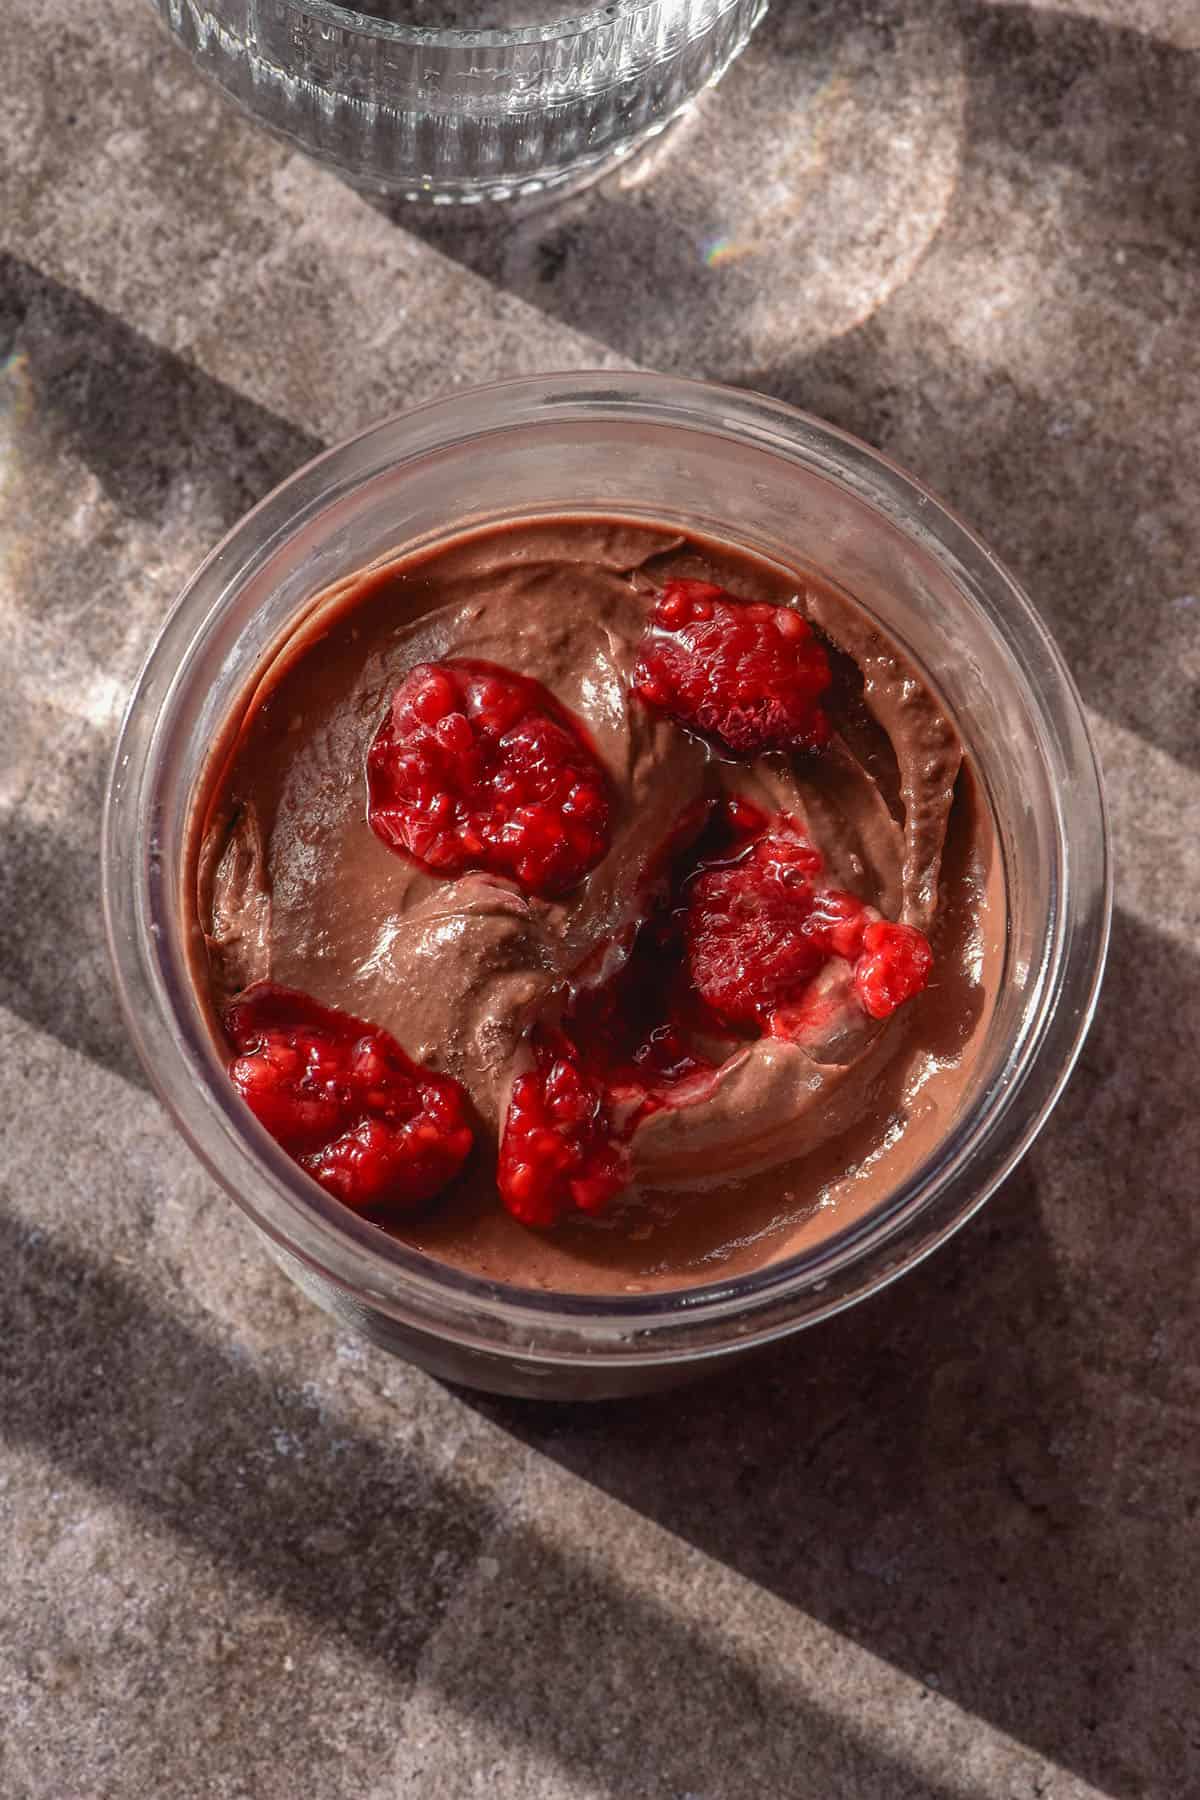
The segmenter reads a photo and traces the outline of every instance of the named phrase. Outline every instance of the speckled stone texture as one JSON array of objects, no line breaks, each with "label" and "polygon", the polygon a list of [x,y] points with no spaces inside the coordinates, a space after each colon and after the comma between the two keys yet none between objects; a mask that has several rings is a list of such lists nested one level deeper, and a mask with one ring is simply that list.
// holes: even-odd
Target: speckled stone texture
[{"label": "speckled stone texture", "polygon": [[[961,0],[788,0],[697,114],[617,177],[542,211],[451,221],[374,207],[246,123],[198,82],[137,0],[8,0],[0,45],[0,1031],[0,1794],[7,1800],[390,1800],[394,1796],[591,1800],[1185,1800],[1200,1793],[1197,1102],[1200,525],[1195,469],[1200,421],[1200,18],[1191,0],[1077,0],[1061,9]],[[893,1289],[737,1374],[665,1399],[579,1411],[481,1400],[450,1391],[340,1334],[287,1286],[169,1129],[143,1084],[116,1016],[98,926],[96,831],[107,757],[136,665],[180,582],[225,526],[324,441],[455,384],[525,370],[626,363],[719,377],[795,400],[876,442],[947,495],[1025,579],[1074,663],[1107,770],[1120,875],[1113,957],[1096,1027],[1065,1100],[1019,1175],[947,1249]]]}]

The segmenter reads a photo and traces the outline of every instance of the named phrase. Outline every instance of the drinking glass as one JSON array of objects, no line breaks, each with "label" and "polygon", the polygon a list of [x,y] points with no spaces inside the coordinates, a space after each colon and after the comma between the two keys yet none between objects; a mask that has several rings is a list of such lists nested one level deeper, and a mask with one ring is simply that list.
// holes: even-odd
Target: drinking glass
[{"label": "drinking glass", "polygon": [[719,78],[765,13],[767,0],[617,0],[567,17],[571,0],[371,0],[358,10],[326,0],[152,0],[165,24],[205,74],[255,118],[365,189],[442,204],[523,197],[586,178],[664,129],[702,88]]}]

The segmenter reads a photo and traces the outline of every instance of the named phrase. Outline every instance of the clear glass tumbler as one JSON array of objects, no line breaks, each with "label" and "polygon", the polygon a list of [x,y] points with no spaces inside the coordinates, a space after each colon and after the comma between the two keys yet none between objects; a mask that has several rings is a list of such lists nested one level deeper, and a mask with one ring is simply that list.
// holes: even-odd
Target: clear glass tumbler
[{"label": "clear glass tumbler", "polygon": [[[1108,842],[1099,777],[1078,696],[1053,643],[1026,597],[983,544],[916,481],[852,438],[795,410],[750,393],[641,374],[543,377],[459,393],[376,427],[310,463],[251,512],[205,562],[178,600],[140,677],[122,728],[105,815],[103,880],[108,929],[124,1011],[148,1073],[178,1125],[304,1291],[349,1325],[441,1375],[496,1391],[571,1398],[623,1394],[671,1382],[822,1318],[886,1283],[926,1254],[980,1206],[1033,1140],[1067,1077],[1091,1016],[1104,959],[1110,907]],[[867,1216],[838,1224],[813,1247],[744,1275],[665,1293],[588,1297],[507,1287],[448,1269],[337,1205],[275,1145],[234,1093],[189,976],[185,828],[215,736],[252,676],[316,593],[404,544],[488,522],[561,511],[608,512],[688,526],[794,566],[807,564],[851,592],[930,675],[951,706],[995,812],[1007,886],[1008,940],[1003,981],[971,1082],[929,1160]]]},{"label": "clear glass tumbler", "polygon": [[617,0],[565,18],[571,0],[372,0],[357,10],[325,0],[152,0],[166,25],[203,71],[256,118],[362,187],[440,204],[523,197],[585,177],[662,130],[702,88],[718,79],[766,11],[767,0]]}]

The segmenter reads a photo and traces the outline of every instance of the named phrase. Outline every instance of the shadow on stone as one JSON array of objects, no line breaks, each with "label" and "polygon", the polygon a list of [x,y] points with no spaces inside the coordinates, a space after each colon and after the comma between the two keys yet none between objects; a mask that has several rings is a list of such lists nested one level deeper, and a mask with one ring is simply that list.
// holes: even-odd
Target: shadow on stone
[{"label": "shadow on stone", "polygon": [[[320,447],[314,440],[154,345],[118,319],[12,257],[0,254],[0,362],[22,366],[23,415],[14,422],[13,452],[38,516],[18,521],[26,577],[13,590],[33,643],[44,644],[48,632],[88,636],[82,665],[103,676],[128,656],[128,633],[145,611],[145,649],[155,625],[151,599],[119,591],[121,555],[104,537],[89,544],[92,582],[74,566],[61,573],[59,561],[79,556],[78,540],[58,525],[62,499],[59,457],[85,463],[122,518],[133,518],[168,538],[181,495],[197,494],[214,542],[240,515]],[[30,683],[31,727],[17,710],[17,725],[40,736],[29,779],[55,794],[52,825],[21,800],[0,824],[0,915],[6,922],[0,961],[0,1004],[130,1080],[144,1082],[117,1009],[103,939],[99,886],[99,821],[116,732],[52,711],[60,668],[50,667],[49,694]],[[95,598],[105,580],[115,589],[107,599]],[[9,747],[28,759],[28,742]],[[80,620],[80,595],[91,609]]]},{"label": "shadow on stone", "polygon": [[8,254],[0,253],[0,362],[13,355],[26,358],[42,428],[59,435],[82,457],[122,512],[169,530],[169,495],[183,483],[203,493],[219,529],[227,529],[271,489],[323,447],[317,440],[201,372],[181,357],[161,349],[112,314]]},{"label": "shadow on stone", "polygon": [[148,1085],[120,1015],[104,940],[99,887],[99,808],[110,752],[105,742],[86,773],[88,834],[79,842],[15,814],[3,821],[3,855],[0,859],[0,915],[7,921],[0,960],[0,1004],[113,1072],[143,1087]]},{"label": "shadow on stone", "polygon": [[[26,1446],[141,1515],[150,1528],[175,1533],[258,1590],[322,1625],[387,1670],[403,1691],[420,1675],[454,1711],[478,1716],[510,1746],[554,1763],[616,1795],[630,1792],[633,1777],[656,1795],[697,1790],[724,1758],[723,1794],[750,1794],[738,1774],[743,1752],[771,1792],[786,1792],[797,1754],[848,1782],[850,1792],[898,1800],[970,1800],[966,1788],[927,1782],[871,1747],[849,1721],[757,1669],[724,1638],[720,1621],[696,1631],[649,1596],[612,1584],[591,1564],[566,1553],[536,1526],[503,1518],[474,1487],[431,1472],[413,1451],[357,1433],[343,1418],[322,1416],[312,1397],[289,1389],[145,1301],[137,1288],[0,1215],[0,1431],[9,1447]],[[506,1581],[478,1584],[475,1617],[446,1656],[429,1647],[485,1542]],[[292,1448],[285,1464],[262,1450],[281,1436]],[[714,1715],[722,1722],[722,1743],[707,1743]],[[653,1695],[653,1704],[630,1704],[630,1695]]]}]

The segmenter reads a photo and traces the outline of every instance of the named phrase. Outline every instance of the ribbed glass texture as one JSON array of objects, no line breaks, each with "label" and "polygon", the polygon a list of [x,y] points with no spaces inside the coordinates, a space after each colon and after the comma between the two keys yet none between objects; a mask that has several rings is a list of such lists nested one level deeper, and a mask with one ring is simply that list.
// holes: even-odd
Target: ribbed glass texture
[{"label": "ribbed glass texture", "polygon": [[766,11],[767,0],[623,0],[554,24],[504,30],[439,30],[396,23],[319,0],[151,0],[170,31],[187,48],[202,71],[255,117],[364,187],[445,204],[523,196],[582,177],[661,131],[703,87],[719,78]]}]

